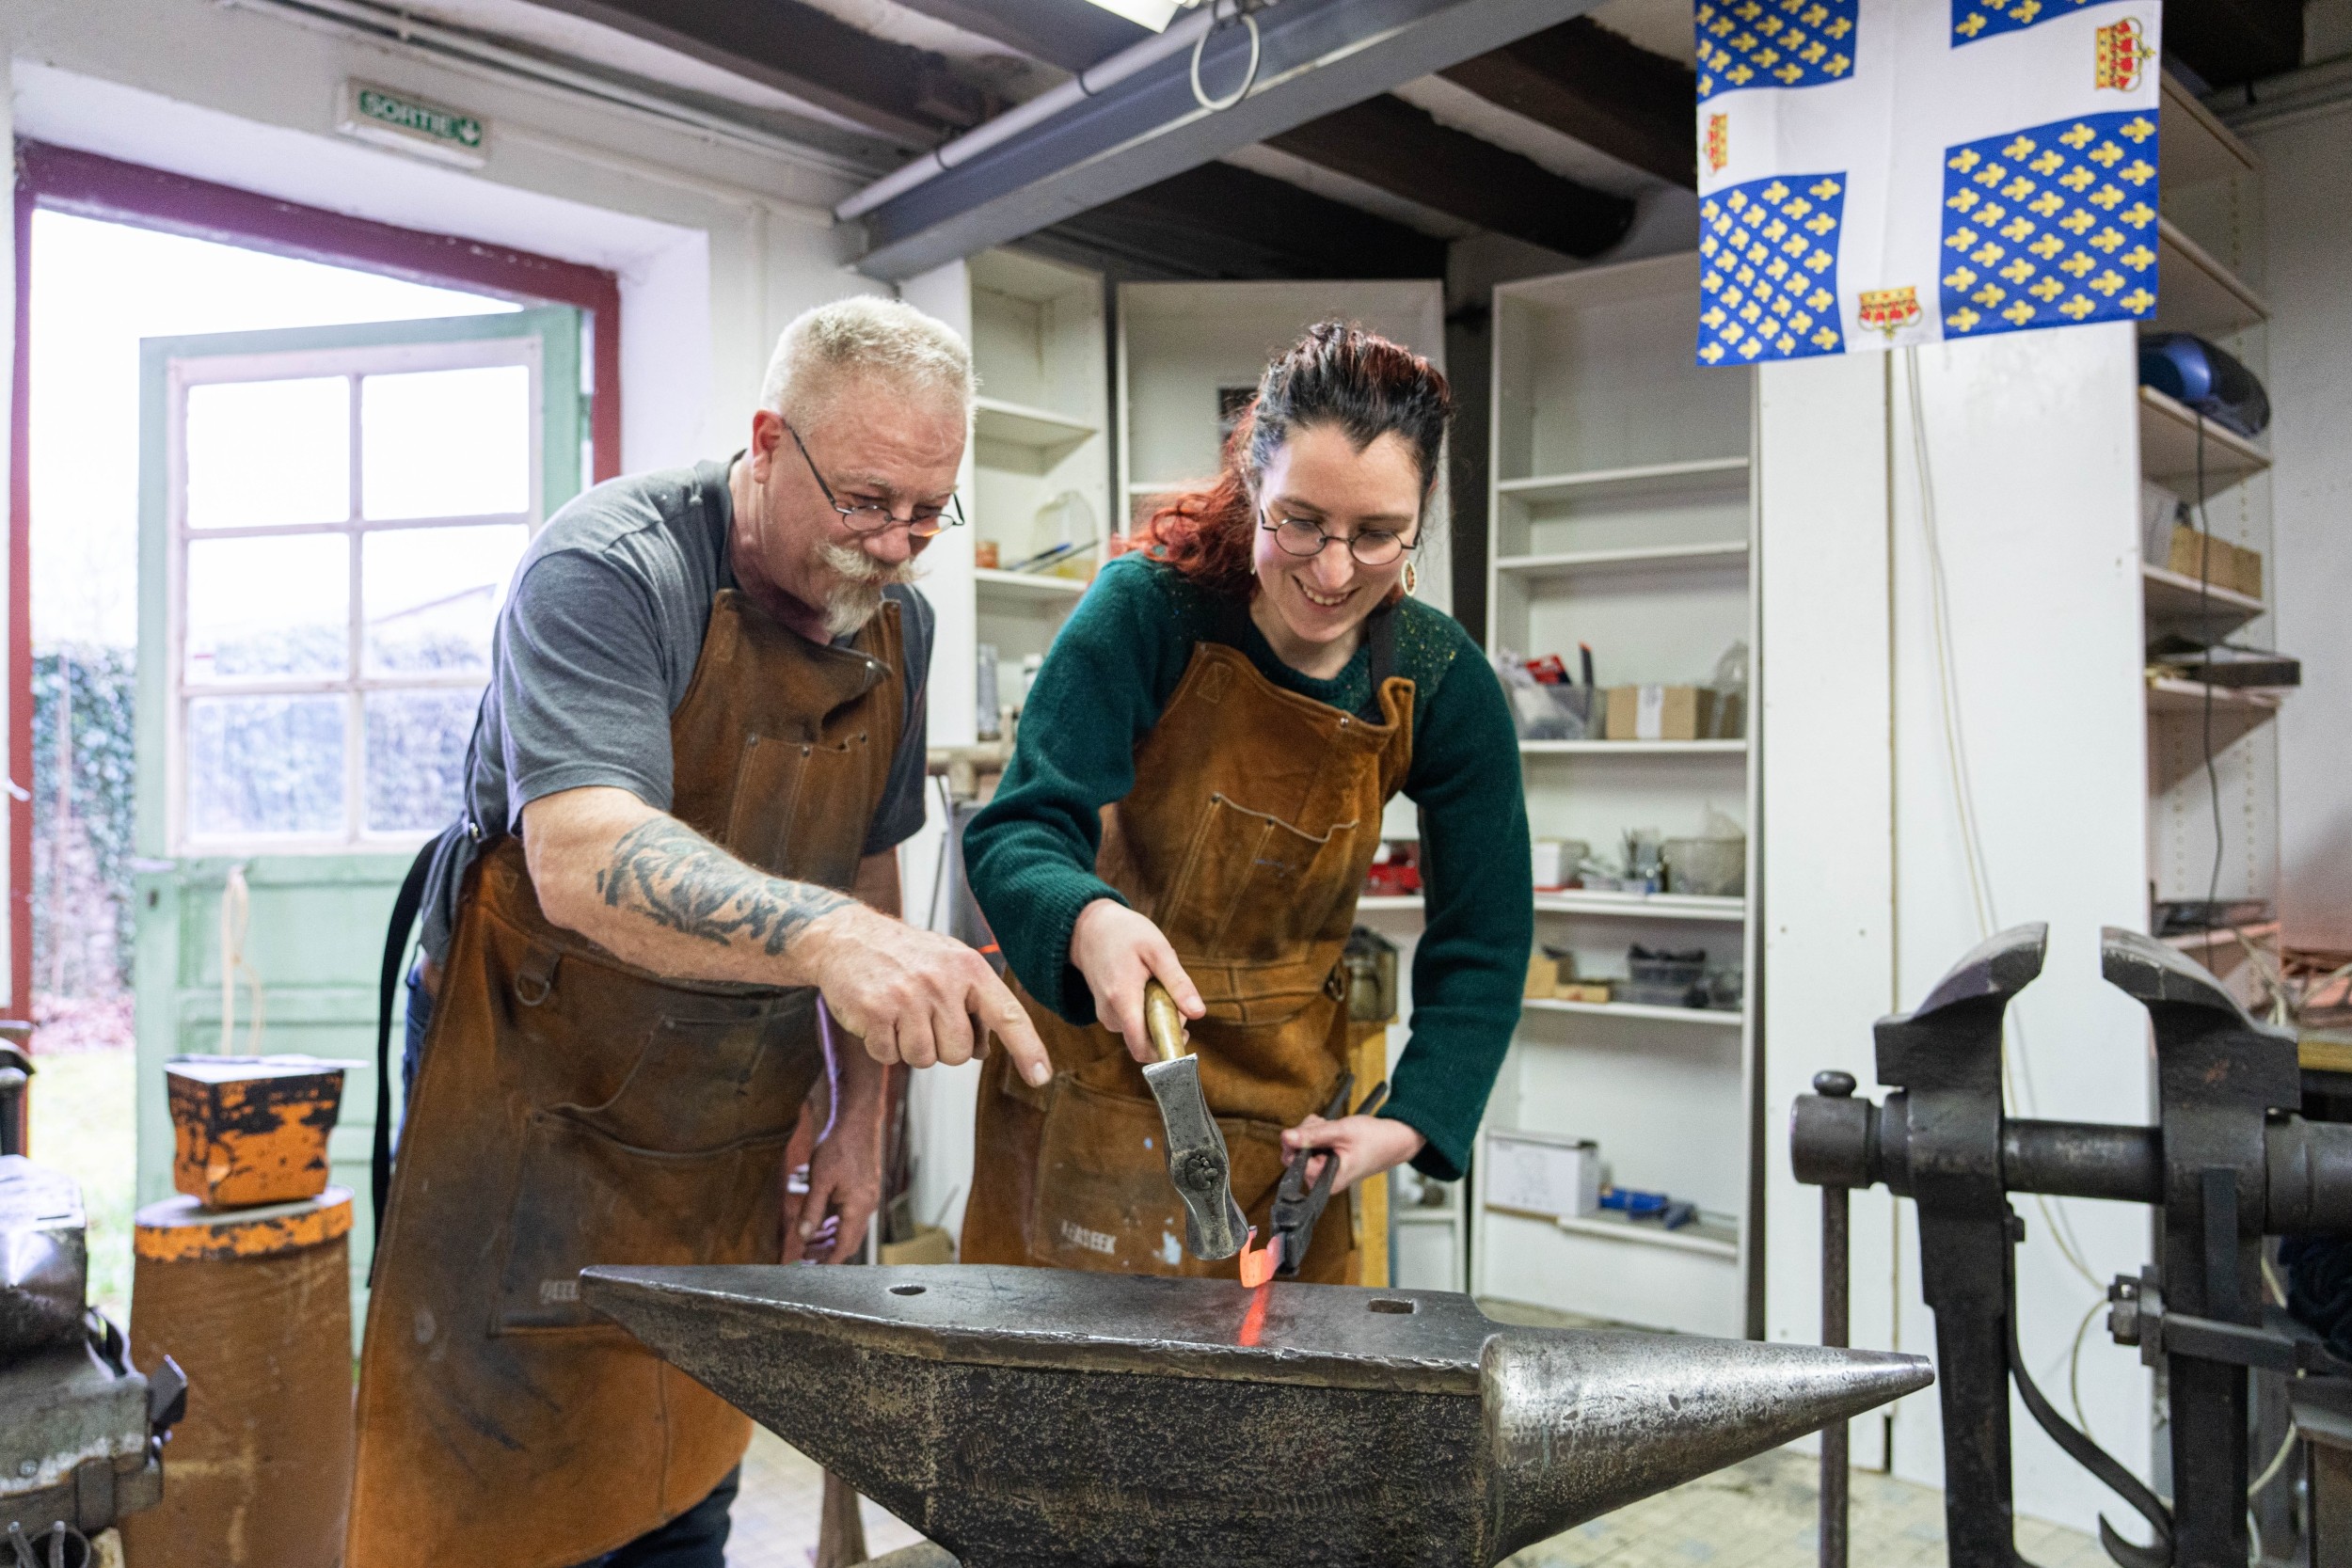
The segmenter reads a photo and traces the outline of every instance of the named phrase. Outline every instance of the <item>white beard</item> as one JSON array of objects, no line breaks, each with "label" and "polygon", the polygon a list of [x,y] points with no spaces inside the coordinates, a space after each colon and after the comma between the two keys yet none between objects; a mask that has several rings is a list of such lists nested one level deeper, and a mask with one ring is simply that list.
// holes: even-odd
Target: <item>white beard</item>
[{"label": "white beard", "polygon": [[859,548],[826,541],[818,546],[818,560],[836,580],[827,593],[824,605],[828,636],[836,639],[852,634],[864,626],[881,610],[887,585],[912,583],[917,577],[914,558],[894,566],[878,562]]}]

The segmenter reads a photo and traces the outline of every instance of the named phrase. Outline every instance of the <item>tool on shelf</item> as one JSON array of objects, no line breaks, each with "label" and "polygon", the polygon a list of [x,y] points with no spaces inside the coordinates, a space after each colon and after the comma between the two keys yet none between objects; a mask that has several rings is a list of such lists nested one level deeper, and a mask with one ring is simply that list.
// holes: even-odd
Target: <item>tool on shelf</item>
[{"label": "tool on shelf", "polygon": [[1623,1212],[1630,1221],[1657,1220],[1665,1230],[1676,1230],[1692,1224],[1697,1217],[1696,1204],[1689,1200],[1676,1199],[1665,1193],[1612,1186],[1602,1187],[1597,1199],[1599,1209]]},{"label": "tool on shelf", "polygon": [[1187,1250],[1206,1261],[1234,1257],[1246,1243],[1246,1220],[1231,1191],[1231,1157],[1222,1133],[1205,1102],[1197,1058],[1185,1050],[1186,1037],[1183,1017],[1166,988],[1156,979],[1147,981],[1145,991],[1146,1026],[1161,1060],[1144,1066],[1143,1074],[1160,1110],[1166,1134],[1166,1155],[1170,1180],[1187,1213]]},{"label": "tool on shelf", "polygon": [[[1301,1151],[1287,1169],[1277,1189],[1271,1211],[1269,1250],[1275,1255],[1275,1277],[1295,1279],[1303,1264],[1316,1227],[1332,1194],[1338,1164],[1337,1155],[1315,1147]],[[1354,1081],[1353,1072],[1343,1070],[1333,1096],[1322,1114],[1327,1122],[1346,1116]],[[1368,1116],[1376,1113],[1388,1095],[1386,1081],[1376,1084],[1352,1114]],[[1311,1185],[1306,1173],[1316,1152],[1327,1156]]]}]

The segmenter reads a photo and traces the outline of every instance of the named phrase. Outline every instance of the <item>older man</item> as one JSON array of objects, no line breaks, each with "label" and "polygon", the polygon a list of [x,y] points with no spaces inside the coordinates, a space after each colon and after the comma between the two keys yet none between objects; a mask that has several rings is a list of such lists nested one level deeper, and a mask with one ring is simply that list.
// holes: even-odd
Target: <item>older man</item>
[{"label": "older man", "polygon": [[[427,886],[423,964],[411,986],[410,1101],[369,1312],[359,1394],[359,1449],[347,1557],[349,1568],[719,1566],[746,1420],[580,1306],[577,1272],[592,1262],[744,1262],[777,1257],[784,1148],[804,1097],[830,1061],[834,1114],[813,1158],[803,1220],[783,1249],[836,1260],[856,1248],[879,1196],[878,1113],[885,1065],[967,1061],[993,1029],[1034,1081],[1047,1076],[1042,1049],[1018,1004],[971,949],[901,923],[895,847],[921,823],[930,609],[906,582],[924,546],[947,525],[975,390],[968,352],[955,334],[903,304],[855,298],[805,313],[783,334],[740,456],[603,484],[562,509],[529,550],[503,613],[469,768],[466,818],[441,839]],[[866,1047],[834,1050],[824,1013]]]}]

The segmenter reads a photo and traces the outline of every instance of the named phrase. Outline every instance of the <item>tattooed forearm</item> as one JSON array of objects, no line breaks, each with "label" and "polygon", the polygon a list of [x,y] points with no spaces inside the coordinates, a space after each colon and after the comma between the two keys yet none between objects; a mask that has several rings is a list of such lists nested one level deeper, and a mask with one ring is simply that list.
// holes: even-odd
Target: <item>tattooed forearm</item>
[{"label": "tattooed forearm", "polygon": [[607,907],[631,910],[670,929],[727,947],[740,939],[762,944],[767,955],[779,956],[806,925],[851,902],[848,897],[826,887],[767,876],[740,863],[674,818],[655,816],[625,833],[614,846],[610,865],[596,874],[597,890]]}]

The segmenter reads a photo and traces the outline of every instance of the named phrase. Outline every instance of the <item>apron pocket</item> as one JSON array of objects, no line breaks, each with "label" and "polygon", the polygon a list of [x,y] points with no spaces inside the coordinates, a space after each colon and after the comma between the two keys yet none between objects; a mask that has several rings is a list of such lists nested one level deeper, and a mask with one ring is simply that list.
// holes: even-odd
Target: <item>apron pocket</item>
[{"label": "apron pocket", "polygon": [[506,1219],[503,1256],[491,1332],[612,1328],[580,1301],[579,1271],[593,1264],[669,1265],[775,1261],[781,1254],[782,1155],[792,1127],[757,1133],[710,1150],[678,1154],[624,1144],[559,1110],[532,1112],[525,1127],[516,1193]]},{"label": "apron pocket", "polygon": [[826,820],[841,817],[844,799],[859,803],[849,809],[865,813],[876,796],[872,773],[875,754],[865,731],[834,745],[755,734],[746,743],[737,769],[723,848],[771,875],[847,890],[855,879],[863,832],[825,831]]},{"label": "apron pocket", "polygon": [[1295,960],[1300,949],[1325,938],[1359,885],[1357,821],[1339,822],[1318,835],[1271,815],[1248,809],[1220,793],[1212,796],[1175,880],[1159,903],[1154,918],[1188,966],[1195,957],[1213,961],[1258,963]]},{"label": "apron pocket", "polygon": [[[1192,1259],[1184,1252],[1185,1214],[1166,1169],[1165,1127],[1153,1100],[1093,1089],[1065,1075],[1057,1081],[1044,1117],[1027,1237],[1029,1255],[1038,1264],[1090,1272],[1203,1275],[1231,1272],[1233,1260],[1210,1263]],[[1216,1120],[1229,1147],[1233,1195],[1246,1212],[1263,1216],[1282,1173],[1279,1129],[1266,1123],[1222,1116]]]},{"label": "apron pocket", "polygon": [[605,1323],[579,1303],[578,1272],[589,1264],[669,1264],[775,1261],[781,1254],[782,1155],[822,1060],[815,1032],[813,991],[798,991],[755,1009],[659,1020],[616,1090],[602,1104],[535,1106],[524,1117],[515,1185],[499,1246],[499,1284],[491,1331],[591,1328]]}]

